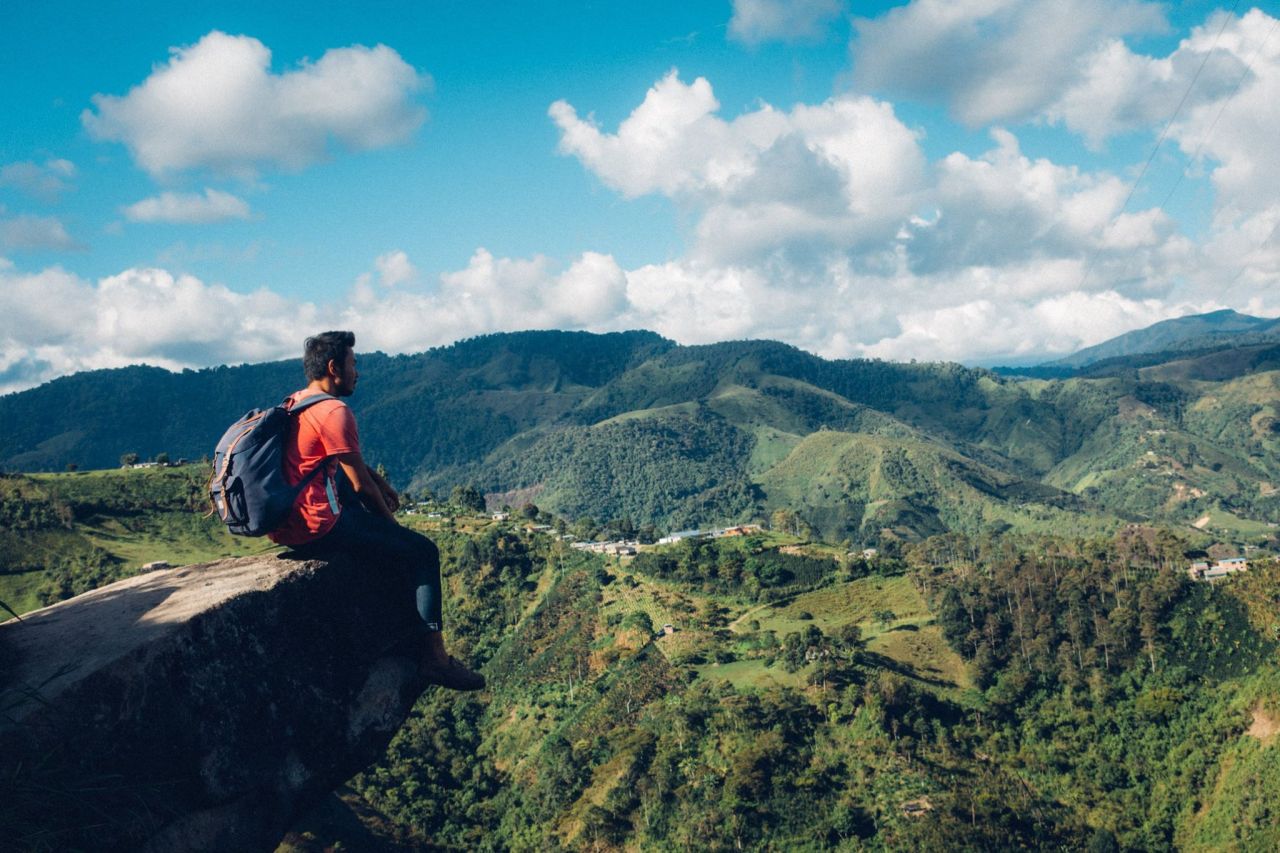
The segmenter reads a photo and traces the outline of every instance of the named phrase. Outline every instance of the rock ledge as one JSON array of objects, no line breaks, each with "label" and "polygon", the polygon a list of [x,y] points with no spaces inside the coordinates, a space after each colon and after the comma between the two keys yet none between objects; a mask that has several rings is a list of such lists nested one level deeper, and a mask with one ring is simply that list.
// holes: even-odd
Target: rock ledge
[{"label": "rock ledge", "polygon": [[21,842],[27,832],[34,847],[165,851],[272,850],[294,819],[380,756],[426,685],[419,670],[419,626],[408,585],[395,574],[348,560],[300,561],[272,555],[228,560],[140,575],[0,624],[0,642],[17,668],[0,687],[0,752],[9,766],[25,768],[0,816],[20,824],[7,840]]}]

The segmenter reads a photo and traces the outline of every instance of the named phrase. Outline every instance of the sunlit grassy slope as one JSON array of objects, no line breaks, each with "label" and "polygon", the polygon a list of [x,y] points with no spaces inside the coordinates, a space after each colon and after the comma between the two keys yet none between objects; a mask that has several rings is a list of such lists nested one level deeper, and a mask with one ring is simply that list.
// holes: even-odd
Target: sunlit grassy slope
[{"label": "sunlit grassy slope", "polygon": [[21,613],[95,586],[135,574],[147,563],[161,561],[181,565],[275,549],[268,540],[232,537],[218,519],[205,517],[205,471],[201,465],[174,468],[120,469],[48,475],[0,477],[0,560],[0,600]]}]

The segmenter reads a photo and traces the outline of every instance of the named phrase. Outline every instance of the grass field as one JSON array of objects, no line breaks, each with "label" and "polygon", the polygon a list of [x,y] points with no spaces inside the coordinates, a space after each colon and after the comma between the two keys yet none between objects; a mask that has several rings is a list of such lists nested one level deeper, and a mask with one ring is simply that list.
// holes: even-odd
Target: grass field
[{"label": "grass field", "polygon": [[[656,632],[668,623],[687,629],[692,615],[697,612],[698,602],[695,597],[667,584],[639,576],[620,574],[617,579],[603,590],[602,613],[607,616],[613,614],[625,616],[633,612],[644,612],[649,618]],[[625,578],[632,578],[638,582],[633,586]]]},{"label": "grass field", "polygon": [[948,647],[938,626],[930,624],[911,630],[894,630],[882,632],[869,642],[867,648],[868,652],[888,658],[904,668],[907,674],[931,683],[940,682],[962,688],[971,687],[971,682],[962,659]]},{"label": "grass field", "polygon": [[139,530],[131,530],[114,519],[100,525],[87,527],[83,531],[94,544],[123,559],[127,564],[137,567],[156,560],[163,560],[176,565],[187,565],[233,556],[242,556],[277,551],[279,547],[265,538],[249,538],[230,536],[221,525],[208,524],[200,515],[171,515],[163,525],[149,525]]},{"label": "grass field", "polygon": [[1215,508],[1208,511],[1209,522],[1201,528],[1208,532],[1225,532],[1236,536],[1253,537],[1265,536],[1274,533],[1276,529],[1264,522],[1242,518],[1220,508]]},{"label": "grass field", "polygon": [[[23,614],[39,608],[41,604],[37,597],[37,592],[45,578],[45,573],[40,570],[20,573],[0,575],[0,601],[18,614]],[[0,621],[5,621],[13,616],[8,610],[0,609]]]},{"label": "grass field", "polygon": [[[850,623],[859,625],[870,655],[880,657],[903,673],[939,687],[969,687],[970,683],[963,660],[948,647],[925,602],[907,577],[874,578],[864,578],[803,594],[783,603],[751,609],[737,618],[729,627],[737,634],[744,635],[753,630],[750,626],[757,621],[761,631],[772,630],[780,638],[814,624],[827,634],[833,634],[841,627]],[[704,666],[698,668],[704,676],[720,678],[738,685],[764,686],[768,679],[789,679],[803,685],[804,670],[791,676],[778,668],[764,669],[762,661],[741,661],[716,667]]]},{"label": "grass field", "polygon": [[[731,623],[730,630],[743,631],[751,620],[759,621],[761,630],[772,630],[780,636],[803,629],[812,623],[828,634],[849,623],[858,624],[867,639],[903,624],[921,625],[933,617],[920,594],[906,577],[874,578],[860,579],[802,594],[786,601],[753,609]],[[891,611],[894,617],[883,624],[876,615],[883,611]],[[812,615],[811,619],[802,618],[805,613]]]},{"label": "grass field", "polygon": [[712,663],[692,667],[701,677],[728,682],[738,689],[765,689],[783,687],[802,689],[806,686],[806,667],[792,673],[787,672],[781,665],[766,667],[764,660],[744,660],[718,664]]}]

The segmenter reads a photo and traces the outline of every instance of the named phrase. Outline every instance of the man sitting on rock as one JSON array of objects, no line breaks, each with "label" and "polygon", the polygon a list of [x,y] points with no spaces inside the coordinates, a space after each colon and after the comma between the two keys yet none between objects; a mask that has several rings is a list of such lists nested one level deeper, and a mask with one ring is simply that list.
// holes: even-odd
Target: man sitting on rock
[{"label": "man sitting on rock", "polygon": [[[268,538],[310,557],[341,550],[370,563],[402,567],[414,580],[417,610],[426,628],[426,673],[429,681],[454,690],[479,690],[486,684],[482,675],[472,671],[446,652],[442,632],[440,560],[437,546],[426,537],[397,523],[394,514],[400,503],[394,488],[363,461],[354,417],[345,402],[334,399],[313,404],[294,417],[285,451],[285,474],[290,483],[297,484],[319,466],[326,466],[302,491],[289,516]],[[289,406],[321,393],[341,398],[353,395],[358,378],[352,331],[329,331],[307,338],[304,345],[304,368],[309,385],[289,397]]]}]

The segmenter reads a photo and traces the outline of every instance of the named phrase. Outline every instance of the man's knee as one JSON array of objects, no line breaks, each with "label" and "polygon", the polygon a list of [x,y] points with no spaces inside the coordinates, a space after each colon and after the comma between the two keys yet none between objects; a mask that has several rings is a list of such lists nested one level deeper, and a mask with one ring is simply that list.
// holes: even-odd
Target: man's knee
[{"label": "man's knee", "polygon": [[422,537],[422,544],[420,545],[422,557],[425,561],[434,566],[439,566],[440,561],[440,557],[438,548],[434,542],[426,537]]},{"label": "man's knee", "polygon": [[405,528],[401,528],[402,533],[397,537],[401,545],[416,562],[438,567],[440,560],[439,549],[432,540],[418,532]]}]

